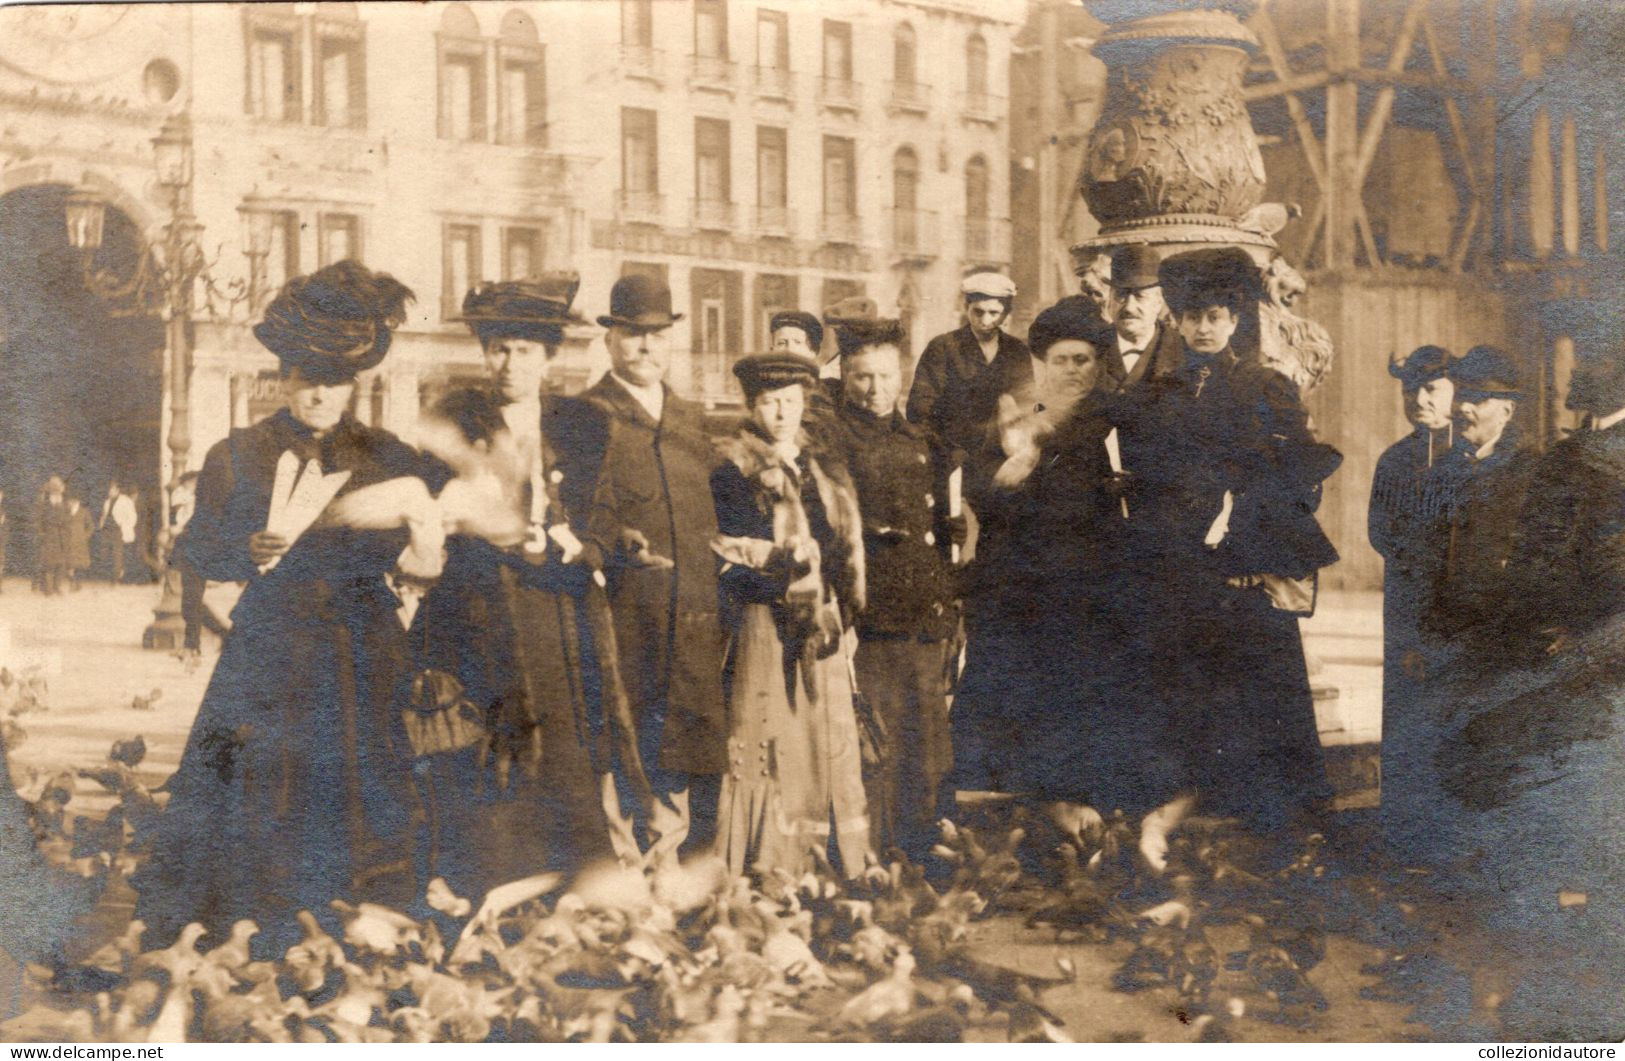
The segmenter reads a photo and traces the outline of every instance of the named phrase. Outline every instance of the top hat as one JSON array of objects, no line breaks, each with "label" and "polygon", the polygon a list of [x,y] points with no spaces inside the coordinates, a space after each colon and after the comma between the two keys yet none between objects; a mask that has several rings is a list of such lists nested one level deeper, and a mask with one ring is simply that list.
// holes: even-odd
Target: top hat
[{"label": "top hat", "polygon": [[405,320],[405,303],[414,297],[412,291],[388,274],[375,272],[349,258],[286,283],[265,310],[264,319],[252,329],[260,342],[290,368],[298,368],[309,381],[339,384],[380,363],[391,345],[393,330]]},{"label": "top hat", "polygon": [[597,323],[606,328],[618,326],[634,330],[655,331],[663,329],[682,319],[683,314],[673,314],[670,288],[663,281],[640,274],[631,274],[618,279],[611,289],[609,313],[597,317]]},{"label": "top hat", "polygon": [[1523,395],[1517,367],[1508,353],[1495,346],[1486,344],[1473,347],[1465,356],[1451,363],[1447,374],[1455,384],[1457,396],[1468,395],[1480,398],[1497,397],[1516,399]]},{"label": "top hat", "polygon": [[1160,285],[1159,268],[1162,260],[1161,256],[1154,248],[1145,244],[1130,244],[1115,248],[1111,256],[1110,281],[1112,288],[1136,290]]},{"label": "top hat", "polygon": [[802,355],[780,352],[772,352],[746,356],[734,364],[733,370],[748,398],[760,393],[796,384],[814,384],[818,381],[819,366],[813,359]]},{"label": "top hat", "polygon": [[770,334],[784,327],[799,328],[805,333],[809,347],[816,351],[822,345],[824,328],[815,315],[801,310],[785,310],[773,314],[769,323]]},{"label": "top hat", "polygon": [[1388,369],[1390,375],[1401,382],[1404,387],[1418,387],[1432,380],[1448,375],[1453,356],[1447,349],[1436,345],[1423,345],[1402,358],[1397,352],[1391,358]]},{"label": "top hat", "polygon": [[1226,305],[1237,311],[1263,299],[1264,293],[1260,271],[1246,251],[1236,247],[1213,247],[1179,253],[1162,260],[1158,272],[1166,304],[1175,315],[1187,309],[1199,309],[1209,305]]}]

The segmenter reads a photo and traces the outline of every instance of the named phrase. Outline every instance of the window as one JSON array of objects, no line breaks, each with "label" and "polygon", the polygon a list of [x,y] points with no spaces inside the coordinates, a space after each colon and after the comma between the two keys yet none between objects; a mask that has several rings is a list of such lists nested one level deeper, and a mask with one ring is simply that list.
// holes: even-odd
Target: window
[{"label": "window", "polygon": [[443,17],[439,39],[440,62],[439,79],[439,135],[443,138],[464,141],[481,141],[486,139],[486,51],[477,20],[466,4],[456,3],[447,8]]},{"label": "window", "polygon": [[907,211],[911,212],[917,208],[917,195],[919,172],[917,155],[910,147],[902,147],[895,153],[893,170],[894,184],[893,207],[900,212]]},{"label": "window", "polygon": [[325,213],[320,215],[318,227],[319,245],[319,266],[323,267],[348,259],[360,259],[362,255],[360,240],[360,219],[353,215],[334,213]]},{"label": "window", "polygon": [[967,163],[965,171],[966,215],[967,219],[986,219],[989,215],[990,202],[987,164],[984,158],[980,155],[972,157]]},{"label": "window", "polygon": [[723,203],[731,201],[729,154],[730,150],[730,131],[728,121],[708,118],[697,118],[695,125],[696,170],[695,175],[696,198],[702,202]]},{"label": "window", "polygon": [[756,278],[757,308],[757,337],[752,348],[756,350],[770,350],[772,345],[770,325],[772,317],[778,312],[796,309],[798,305],[797,278],[793,276],[762,274]]},{"label": "window", "polygon": [[823,205],[825,215],[831,217],[849,217],[856,214],[856,175],[854,142],[848,138],[824,136],[824,189]]},{"label": "window", "polygon": [[827,308],[849,298],[866,296],[866,287],[863,281],[836,277],[824,279],[822,294],[822,304]]},{"label": "window", "polygon": [[979,34],[973,34],[967,39],[966,52],[966,78],[967,94],[974,99],[985,99],[989,89],[988,51],[985,39]]},{"label": "window", "polygon": [[726,59],[728,55],[726,9],[724,0],[694,0],[694,56],[705,58]]},{"label": "window", "polygon": [[823,22],[823,75],[827,80],[850,81],[853,75],[852,58],[852,32],[850,23],[828,20]]},{"label": "window", "polygon": [[504,17],[500,31],[499,54],[499,104],[498,139],[500,143],[541,145],[546,143],[546,115],[544,51],[539,41],[535,24],[527,13],[511,9]]},{"label": "window", "polygon": [[366,123],[366,84],[364,40],[360,23],[349,24],[335,20],[319,19],[316,23],[316,75],[314,83],[313,123],[337,128],[363,128]]},{"label": "window", "polygon": [[757,66],[764,69],[787,71],[790,65],[788,30],[788,16],[784,11],[758,10]]},{"label": "window", "polygon": [[302,119],[301,89],[302,73],[297,43],[298,37],[294,28],[281,29],[251,23],[248,35],[247,104],[248,113],[263,120],[279,122],[295,122]]},{"label": "window", "polygon": [[764,208],[781,210],[787,206],[787,134],[785,129],[764,126],[757,129],[757,151],[758,205]]},{"label": "window", "polygon": [[703,397],[718,397],[728,392],[730,376],[728,354],[742,352],[743,275],[737,271],[697,268],[690,271],[693,364],[693,392]]},{"label": "window", "polygon": [[651,48],[653,41],[653,19],[652,0],[621,0],[621,40],[623,45],[640,48]]},{"label": "window", "polygon": [[651,110],[622,107],[622,187],[625,192],[653,195],[658,192],[658,163],[655,112]]},{"label": "window", "polygon": [[289,280],[301,273],[299,237],[300,227],[298,214],[293,211],[273,211],[267,248],[265,271],[265,294],[272,297]]},{"label": "window", "polygon": [[471,224],[448,224],[445,229],[444,241],[443,288],[443,316],[448,319],[458,314],[464,294],[482,279],[480,232],[479,226]]},{"label": "window", "polygon": [[531,226],[510,226],[503,229],[503,279],[509,280],[526,278],[538,274],[542,267],[542,233],[539,228]]},{"label": "window", "polygon": [[916,36],[912,27],[905,23],[898,26],[894,35],[894,80],[898,85],[913,86],[917,81],[917,53]]}]

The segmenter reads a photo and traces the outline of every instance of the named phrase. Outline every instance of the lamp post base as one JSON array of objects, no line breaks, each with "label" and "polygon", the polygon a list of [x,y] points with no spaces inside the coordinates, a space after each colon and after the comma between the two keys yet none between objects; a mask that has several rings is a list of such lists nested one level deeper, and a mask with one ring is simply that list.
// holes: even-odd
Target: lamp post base
[{"label": "lamp post base", "polygon": [[172,567],[166,570],[161,582],[161,599],[153,609],[154,619],[143,632],[143,649],[174,651],[182,649],[184,644],[185,624],[182,608],[181,580],[179,572]]}]

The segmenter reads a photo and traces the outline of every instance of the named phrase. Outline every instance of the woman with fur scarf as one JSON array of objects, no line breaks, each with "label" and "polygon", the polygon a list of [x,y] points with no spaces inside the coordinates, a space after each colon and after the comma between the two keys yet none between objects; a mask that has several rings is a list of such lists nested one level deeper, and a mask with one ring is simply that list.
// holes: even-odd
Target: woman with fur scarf
[{"label": "woman with fur scarf", "polygon": [[749,418],[738,432],[720,443],[724,461],[711,479],[719,529],[716,541],[724,624],[730,636],[724,674],[730,724],[728,773],[723,777],[718,817],[718,851],[734,872],[805,871],[817,854],[831,850],[847,876],[862,872],[871,850],[851,667],[850,618],[864,601],[863,551],[856,495],[842,466],[813,454],[801,425],[807,389],[817,384],[817,363],[793,353],[746,357],[734,367],[745,392]]}]

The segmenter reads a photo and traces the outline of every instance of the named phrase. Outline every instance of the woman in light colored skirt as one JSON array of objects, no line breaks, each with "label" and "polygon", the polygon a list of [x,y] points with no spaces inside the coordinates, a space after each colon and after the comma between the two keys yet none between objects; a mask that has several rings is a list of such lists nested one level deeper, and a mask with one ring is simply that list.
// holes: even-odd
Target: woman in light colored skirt
[{"label": "woman in light colored skirt", "polygon": [[724,677],[729,709],[729,763],[722,785],[718,817],[718,851],[735,872],[805,871],[817,852],[830,852],[848,877],[861,872],[872,854],[851,670],[850,616],[863,602],[863,553],[856,497],[843,466],[815,455],[801,426],[807,389],[817,384],[817,364],[799,355],[769,354],[744,358],[735,367],[746,395],[749,418],[737,433],[720,443],[725,461],[711,477],[720,535],[716,541],[724,623],[730,637]]}]

